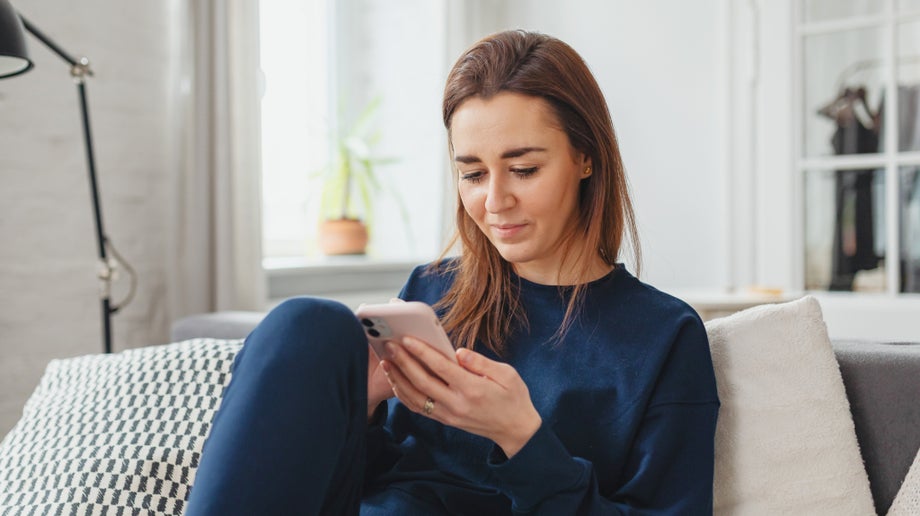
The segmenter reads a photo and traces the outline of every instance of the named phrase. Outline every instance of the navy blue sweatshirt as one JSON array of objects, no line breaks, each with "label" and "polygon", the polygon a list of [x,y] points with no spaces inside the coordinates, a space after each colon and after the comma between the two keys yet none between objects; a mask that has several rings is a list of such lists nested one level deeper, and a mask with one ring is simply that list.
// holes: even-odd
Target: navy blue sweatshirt
[{"label": "navy blue sweatshirt", "polygon": [[[505,354],[499,358],[481,346],[476,351],[514,366],[528,387],[532,401],[544,422],[524,447],[509,460],[492,441],[417,415],[395,400],[390,400],[385,424],[372,425],[368,432],[368,465],[362,514],[469,514],[479,516],[506,514],[570,515],[617,514],[712,514],[713,443],[719,403],[706,333],[700,318],[688,305],[637,280],[622,266],[588,285],[582,313],[560,342],[553,338],[565,314],[568,289],[538,284],[516,277],[529,325],[507,335]],[[435,304],[450,286],[450,274],[427,272],[424,266],[415,269],[399,297]]]}]

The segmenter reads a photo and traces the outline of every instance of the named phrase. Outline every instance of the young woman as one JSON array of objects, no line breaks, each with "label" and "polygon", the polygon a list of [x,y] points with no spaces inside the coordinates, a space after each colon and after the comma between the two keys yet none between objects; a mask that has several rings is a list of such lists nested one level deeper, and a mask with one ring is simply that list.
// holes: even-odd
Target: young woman
[{"label": "young woman", "polygon": [[462,255],[415,269],[399,297],[424,302],[435,306],[457,349],[455,363],[416,338],[388,344],[393,358],[381,362],[370,350],[360,324],[346,306],[312,297],[282,302],[249,337],[236,363],[198,469],[187,514],[473,514],[477,515],[708,514],[712,513],[713,441],[719,404],[705,330],[696,313],[684,303],[640,282],[618,261],[626,238],[636,233],[623,165],[604,97],[582,58],[564,42],[541,34],[510,30],[481,40],[458,60],[447,79],[443,109],[458,190],[457,237],[462,244]]}]

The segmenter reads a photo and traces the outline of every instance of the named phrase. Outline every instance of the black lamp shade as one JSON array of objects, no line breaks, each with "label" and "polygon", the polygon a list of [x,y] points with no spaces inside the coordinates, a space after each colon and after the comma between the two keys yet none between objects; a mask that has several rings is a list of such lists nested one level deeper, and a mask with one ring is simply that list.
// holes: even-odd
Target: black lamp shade
[{"label": "black lamp shade", "polygon": [[28,56],[22,21],[8,0],[0,0],[0,79],[20,74],[29,70],[34,65]]}]

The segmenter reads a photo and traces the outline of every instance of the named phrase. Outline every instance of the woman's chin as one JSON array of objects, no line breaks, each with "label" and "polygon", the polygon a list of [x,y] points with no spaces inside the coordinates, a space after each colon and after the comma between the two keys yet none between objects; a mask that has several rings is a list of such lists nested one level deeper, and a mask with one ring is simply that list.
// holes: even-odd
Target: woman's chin
[{"label": "woman's chin", "polygon": [[532,261],[533,259],[532,253],[522,249],[515,249],[514,246],[496,246],[496,248],[502,258],[506,261],[513,265],[525,264]]}]

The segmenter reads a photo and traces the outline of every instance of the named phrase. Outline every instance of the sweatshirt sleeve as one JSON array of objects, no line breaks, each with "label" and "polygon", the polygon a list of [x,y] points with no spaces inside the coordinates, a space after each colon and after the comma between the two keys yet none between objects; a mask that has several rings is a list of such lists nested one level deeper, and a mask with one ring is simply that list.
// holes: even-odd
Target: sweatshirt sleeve
[{"label": "sweatshirt sleeve", "polygon": [[383,402],[378,405],[368,423],[366,438],[366,464],[364,481],[365,487],[382,473],[392,467],[399,456],[398,450],[384,425],[388,412],[388,402]]},{"label": "sweatshirt sleeve", "polygon": [[489,465],[497,487],[511,499],[515,514],[551,515],[564,514],[584,515],[617,514],[672,514],[691,515],[712,513],[712,500],[715,426],[719,406],[706,335],[701,322],[697,319],[681,328],[657,380],[649,403],[639,410],[639,425],[615,485],[599,486],[591,462],[571,455],[553,431],[544,425],[518,453],[508,460],[496,445],[489,458]]},{"label": "sweatshirt sleeve", "polygon": [[376,460],[384,451],[387,436],[383,426],[387,413],[388,403],[385,401],[379,404],[370,418],[368,422],[366,437],[367,455],[367,461],[368,465],[373,464]]}]

